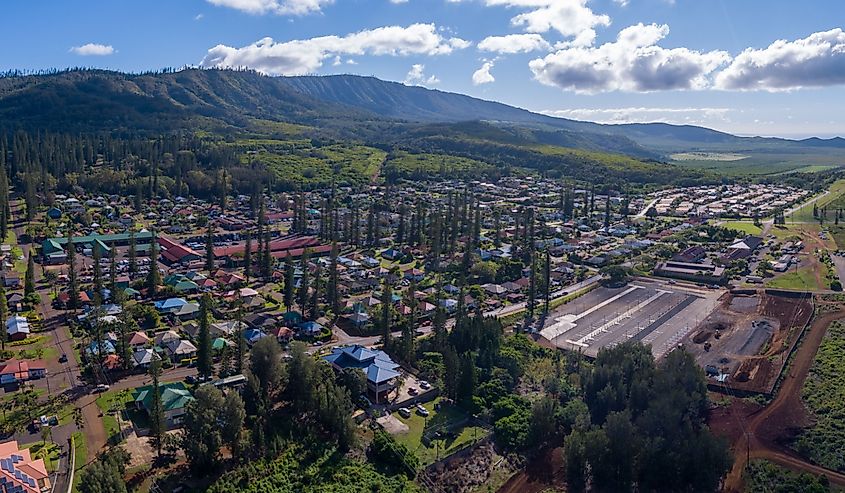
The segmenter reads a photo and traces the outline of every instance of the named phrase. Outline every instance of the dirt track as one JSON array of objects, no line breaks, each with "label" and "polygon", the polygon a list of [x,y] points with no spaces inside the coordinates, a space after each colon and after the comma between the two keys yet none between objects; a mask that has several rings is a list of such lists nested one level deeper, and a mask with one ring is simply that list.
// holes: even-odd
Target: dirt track
[{"label": "dirt track", "polygon": [[829,325],[834,321],[845,317],[845,311],[824,314],[814,320],[797,351],[788,375],[784,379],[776,398],[765,408],[755,410],[748,414],[740,408],[736,409],[740,416],[736,416],[741,429],[733,430],[732,435],[736,437],[733,444],[735,459],[733,466],[725,481],[724,492],[740,492],[743,488],[742,472],[744,471],[748,457],[765,459],[790,469],[807,472],[818,475],[825,474],[832,484],[845,487],[845,474],[834,471],[809,463],[783,444],[786,438],[806,424],[807,417],[801,397],[801,389],[811,367],[816,353]]},{"label": "dirt track", "polygon": [[551,488],[564,488],[563,453],[563,448],[545,449],[530,463],[526,469],[514,475],[503,485],[499,488],[497,493],[537,493],[549,490]]}]

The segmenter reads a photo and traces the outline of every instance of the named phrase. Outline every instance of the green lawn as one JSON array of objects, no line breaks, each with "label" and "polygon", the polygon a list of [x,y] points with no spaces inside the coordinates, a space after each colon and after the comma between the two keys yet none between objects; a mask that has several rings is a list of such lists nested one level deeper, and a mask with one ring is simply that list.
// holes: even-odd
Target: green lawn
[{"label": "green lawn", "polygon": [[[461,426],[449,431],[449,424],[461,421],[466,417],[465,413],[455,406],[443,404],[439,411],[435,411],[435,404],[441,401],[439,397],[433,401],[422,405],[431,413],[427,418],[418,415],[413,407],[411,417],[406,419],[394,412],[394,417],[409,427],[409,431],[393,436],[396,440],[407,446],[409,450],[413,451],[424,465],[430,464],[441,458],[454,452],[466,444],[485,437],[488,432],[483,428],[472,426]],[[426,430],[431,431],[437,429],[441,426],[441,439],[433,439],[427,447],[423,442],[423,435]]]},{"label": "green lawn", "polygon": [[29,449],[32,455],[36,459],[43,459],[48,472],[52,472],[56,470],[60,458],[61,450],[59,446],[51,442],[47,442],[46,447],[44,442],[40,441],[23,445],[23,448]]},{"label": "green lawn", "polygon": [[782,274],[767,282],[766,287],[783,289],[800,290],[811,290],[826,289],[828,286],[819,286],[813,272],[812,267],[802,267],[796,271],[792,271]]},{"label": "green lawn", "polygon": [[749,221],[727,221],[721,224],[725,228],[745,233],[749,235],[753,235],[757,236],[762,233],[762,229]]},{"label": "green lawn", "polygon": [[131,392],[125,391],[111,390],[101,394],[96,400],[96,404],[103,414],[103,422],[107,435],[110,440],[118,434],[119,430],[118,421],[115,415],[112,411],[116,407],[121,410],[123,420],[128,415],[127,408],[132,409],[128,405],[132,400]]},{"label": "green lawn", "polygon": [[74,465],[75,472],[73,486],[73,491],[77,491],[78,486],[82,469],[87,465],[88,454],[87,445],[84,433],[78,431],[72,433],[72,437],[74,449],[73,451],[75,464]]}]

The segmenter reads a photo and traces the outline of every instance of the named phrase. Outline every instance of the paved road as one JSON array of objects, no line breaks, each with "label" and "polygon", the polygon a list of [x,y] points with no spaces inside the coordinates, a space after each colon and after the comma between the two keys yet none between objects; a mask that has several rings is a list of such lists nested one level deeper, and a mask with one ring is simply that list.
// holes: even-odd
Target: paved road
[{"label": "paved road", "polygon": [[[337,346],[343,346],[356,344],[369,347],[378,344],[381,339],[381,335],[360,337],[350,335],[338,327],[334,327],[335,340],[322,346],[322,348]],[[582,281],[560,289],[551,294],[552,300],[565,296],[590,286],[600,281],[601,275],[594,275]],[[497,309],[485,312],[483,316],[501,318],[526,309],[527,302],[520,302]],[[417,332],[427,336],[432,330],[432,325],[420,327]],[[452,318],[446,321],[447,330],[454,326],[455,320],[456,319]],[[391,333],[393,337],[401,337],[401,331]],[[319,351],[321,347],[315,347],[309,350],[311,352]]]},{"label": "paved road", "polygon": [[660,199],[659,197],[654,199],[643,207],[637,214],[633,216],[633,219],[640,219],[645,217],[646,212],[656,204]]}]

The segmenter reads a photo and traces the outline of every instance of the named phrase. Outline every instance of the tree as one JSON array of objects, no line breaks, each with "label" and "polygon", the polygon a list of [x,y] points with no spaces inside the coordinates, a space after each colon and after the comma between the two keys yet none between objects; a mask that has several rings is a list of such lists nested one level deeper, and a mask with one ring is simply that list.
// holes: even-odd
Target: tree
[{"label": "tree", "polygon": [[301,311],[305,314],[305,311],[308,300],[308,294],[310,285],[309,272],[309,258],[310,252],[307,248],[303,253],[301,260],[301,269],[302,271],[300,281],[300,285],[298,293],[298,298],[297,302]]},{"label": "tree", "polygon": [[8,333],[6,329],[6,323],[8,315],[8,307],[5,288],[0,282],[0,350],[5,351],[6,349],[6,343],[8,339]]},{"label": "tree", "polygon": [[551,258],[550,253],[547,248],[545,252],[544,271],[544,281],[543,285],[544,295],[544,313],[548,313],[550,309],[551,287]]},{"label": "tree", "polygon": [[603,268],[600,271],[603,276],[605,283],[611,286],[616,286],[624,284],[628,281],[629,271],[624,267],[620,265],[611,265]]},{"label": "tree", "polygon": [[206,236],[206,251],[205,268],[210,274],[214,269],[215,265],[213,247],[214,249],[214,237],[213,224],[209,219]]},{"label": "tree", "polygon": [[187,404],[183,422],[184,432],[181,443],[191,469],[196,472],[209,471],[217,462],[220,449],[223,443],[220,422],[220,415],[225,403],[222,392],[213,385],[202,385],[194,393],[194,400]]},{"label": "tree", "polygon": [[391,324],[392,294],[392,289],[389,284],[386,277],[385,278],[382,288],[382,296],[381,301],[382,315],[381,320],[383,335],[382,342],[385,346],[389,345],[391,338]]},{"label": "tree", "polygon": [[122,479],[130,459],[130,454],[118,446],[102,454],[82,471],[78,487],[79,493],[127,493],[126,482]]},{"label": "tree", "polygon": [[149,374],[152,379],[151,387],[153,393],[151,407],[149,411],[150,434],[152,443],[157,452],[158,456],[161,456],[163,441],[167,431],[167,427],[161,395],[159,380],[162,371],[161,366],[161,361],[158,359],[154,359],[149,368]]},{"label": "tree", "polygon": [[331,251],[329,269],[329,277],[327,287],[327,296],[329,304],[334,315],[337,316],[340,312],[340,298],[338,292],[338,247],[336,242],[333,242]]},{"label": "tree", "polygon": [[246,417],[246,413],[243,401],[239,393],[233,392],[229,392],[225,398],[222,410],[222,417],[223,425],[221,430],[223,442],[229,446],[233,456],[236,460],[241,456],[243,445],[242,432]]},{"label": "tree", "polygon": [[136,244],[137,242],[134,230],[130,229],[129,234],[128,259],[128,267],[130,274],[135,275],[138,271]]},{"label": "tree", "polygon": [[101,254],[99,246],[95,243],[92,248],[93,260],[93,276],[94,298],[95,305],[102,304],[103,298],[103,281],[102,277]]},{"label": "tree", "polygon": [[281,360],[281,347],[273,337],[266,337],[261,339],[253,346],[249,356],[250,360],[249,372],[248,376],[251,388],[266,406],[264,409],[268,409],[276,395],[280,391],[284,376],[284,367]]},{"label": "tree", "polygon": [[322,270],[320,264],[318,263],[315,270],[313,288],[311,296],[310,308],[309,312],[311,320],[315,320],[320,317],[319,302],[322,279]]},{"label": "tree", "polygon": [[31,295],[35,293],[34,272],[35,268],[34,259],[34,252],[30,250],[28,257],[27,266],[25,274],[25,289],[24,287],[25,296]]},{"label": "tree", "polygon": [[197,353],[197,366],[199,375],[206,378],[211,376],[213,368],[212,349],[212,344],[210,332],[211,304],[211,295],[205,292],[200,301],[200,308]]},{"label": "tree", "polygon": [[288,311],[291,311],[294,301],[295,275],[295,269],[290,255],[286,255],[284,264],[285,266],[284,270],[285,274],[284,289],[284,303]]},{"label": "tree", "polygon": [[252,244],[251,233],[248,232],[247,235],[244,250],[243,263],[244,261],[244,276],[248,282],[251,276],[252,260],[251,249],[252,251]]},{"label": "tree", "polygon": [[68,273],[68,293],[69,297],[68,306],[71,309],[75,309],[79,308],[80,303],[78,279],[76,269],[75,255],[76,253],[75,246],[72,241],[73,237],[72,228],[69,228],[68,231],[66,247],[67,249],[67,260],[69,268]]},{"label": "tree", "polygon": [[151,297],[155,297],[158,291],[158,288],[161,283],[161,275],[158,266],[158,249],[157,236],[154,229],[151,235],[150,260],[150,266],[146,281],[146,285],[148,290],[148,295]]}]

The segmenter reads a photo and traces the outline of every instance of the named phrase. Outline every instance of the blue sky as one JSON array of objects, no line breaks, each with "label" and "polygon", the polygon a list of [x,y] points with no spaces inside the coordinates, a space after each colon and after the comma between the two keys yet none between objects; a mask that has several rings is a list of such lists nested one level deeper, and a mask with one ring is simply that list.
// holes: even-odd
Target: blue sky
[{"label": "blue sky", "polygon": [[143,2],[92,0],[8,0],[4,2],[4,27],[0,32],[0,69],[35,69],[89,66],[131,71],[188,65],[217,66],[248,66],[274,75],[354,73],[472,95],[564,117],[605,122],[654,121],[696,124],[741,134],[796,137],[845,135],[845,31],[845,5],[839,0],[794,1],[790,0],[192,0],[147,0]]}]

